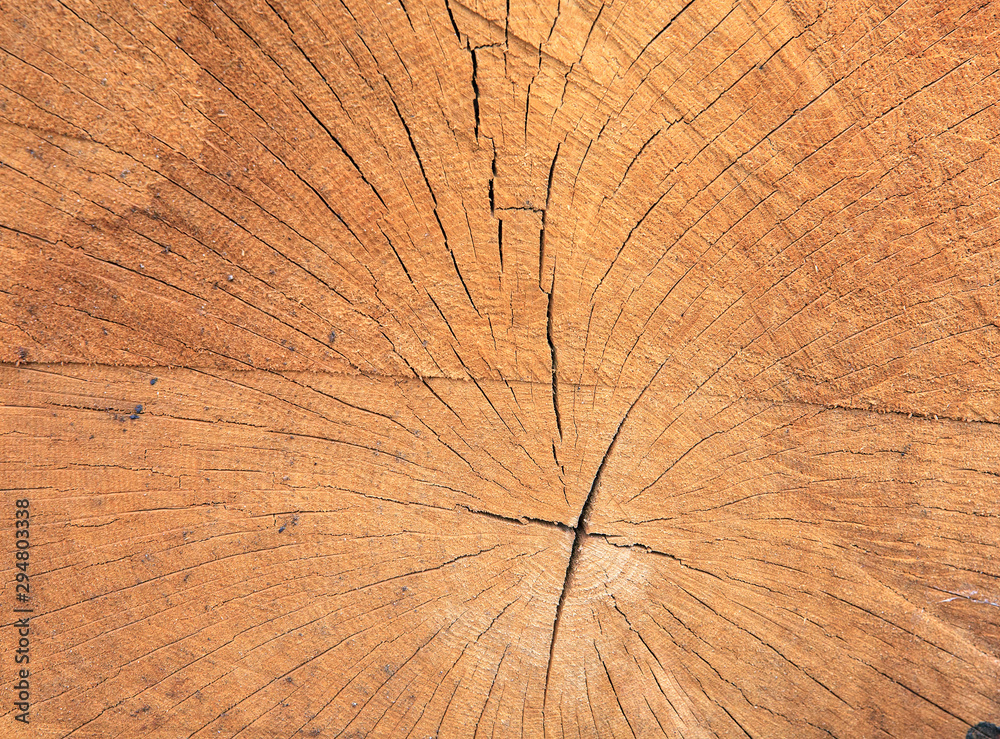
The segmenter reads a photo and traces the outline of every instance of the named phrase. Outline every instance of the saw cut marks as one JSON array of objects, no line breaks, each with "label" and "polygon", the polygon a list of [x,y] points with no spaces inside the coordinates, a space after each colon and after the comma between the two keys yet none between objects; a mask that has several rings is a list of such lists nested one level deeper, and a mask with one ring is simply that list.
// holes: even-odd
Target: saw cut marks
[{"label": "saw cut marks", "polygon": [[[1000,466],[998,343],[998,5],[994,2],[747,0],[618,1],[298,0],[11,3],[0,12],[0,338],[0,470],[7,507],[31,499],[31,737],[289,736],[953,737],[1000,721],[1000,598],[996,528]],[[13,582],[14,537],[4,536],[2,575]],[[25,734],[9,708],[0,722]]]}]

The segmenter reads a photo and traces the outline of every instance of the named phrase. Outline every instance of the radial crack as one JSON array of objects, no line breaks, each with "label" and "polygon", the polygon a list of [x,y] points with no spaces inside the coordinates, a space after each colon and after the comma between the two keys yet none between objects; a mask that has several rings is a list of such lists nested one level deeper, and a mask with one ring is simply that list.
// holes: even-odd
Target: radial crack
[{"label": "radial crack", "polygon": [[547,312],[547,325],[546,327],[547,339],[550,350],[551,360],[551,377],[552,399],[554,413],[558,433],[561,442],[563,436],[558,397],[557,359],[556,348],[553,337],[553,291],[548,293]]},{"label": "radial crack", "polygon": [[617,442],[618,438],[635,403],[622,419],[599,465],[586,499],[573,528],[574,538],[564,575],[562,587],[554,618],[546,674],[545,687],[543,697],[543,720],[551,675],[551,671],[563,608],[575,568],[582,542],[589,535],[587,524],[597,489],[608,461]]}]

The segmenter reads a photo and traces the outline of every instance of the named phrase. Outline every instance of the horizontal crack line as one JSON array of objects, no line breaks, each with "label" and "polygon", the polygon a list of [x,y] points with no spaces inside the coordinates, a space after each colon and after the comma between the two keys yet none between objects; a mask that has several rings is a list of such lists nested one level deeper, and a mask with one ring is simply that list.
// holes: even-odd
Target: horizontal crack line
[{"label": "horizontal crack line", "polygon": [[[61,361],[57,362],[0,362],[0,369],[30,370],[34,368],[69,367],[94,368],[126,372],[130,371],[148,373],[160,371],[204,372],[210,370],[226,373],[241,374],[260,373],[282,377],[312,376],[396,382],[405,381],[419,382],[438,381],[449,383],[474,383],[491,382],[551,388],[551,379],[539,380],[514,378],[431,375],[397,375],[377,373],[345,372],[333,370],[277,370],[265,367],[241,368],[222,368],[211,366],[158,365],[120,365],[97,363]],[[999,426],[1000,421],[966,418],[925,411],[864,407],[835,403],[818,403],[797,398],[777,399],[738,394],[734,396],[699,392],[686,395],[677,407],[696,395],[700,398],[725,401],[732,403],[743,401],[778,406],[799,407],[902,417],[910,420],[941,421]],[[617,393],[624,391],[642,392],[650,386],[574,382],[560,379],[559,384],[578,389],[607,389]],[[660,392],[684,392],[673,386],[664,384]]]}]

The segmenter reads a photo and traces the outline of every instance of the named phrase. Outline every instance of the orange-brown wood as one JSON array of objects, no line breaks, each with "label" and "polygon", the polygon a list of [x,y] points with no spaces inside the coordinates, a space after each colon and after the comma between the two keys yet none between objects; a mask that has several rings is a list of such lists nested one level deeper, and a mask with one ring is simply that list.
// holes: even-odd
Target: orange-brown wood
[{"label": "orange-brown wood", "polygon": [[779,0],[555,1],[307,0],[3,1],[0,7],[0,617],[0,733],[14,737],[651,737],[989,737],[1000,720],[1000,344],[1000,199],[998,2]]}]

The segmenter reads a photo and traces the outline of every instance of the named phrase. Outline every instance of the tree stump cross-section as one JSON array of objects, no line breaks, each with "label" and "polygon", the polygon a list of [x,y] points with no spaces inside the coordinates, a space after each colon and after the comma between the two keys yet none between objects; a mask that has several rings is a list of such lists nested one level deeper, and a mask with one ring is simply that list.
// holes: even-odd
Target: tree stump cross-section
[{"label": "tree stump cross-section", "polygon": [[800,737],[993,737],[1000,722],[1000,249],[1000,3],[976,1],[538,0],[3,1],[0,13],[0,467],[3,496],[0,670],[3,736],[22,737]]}]

